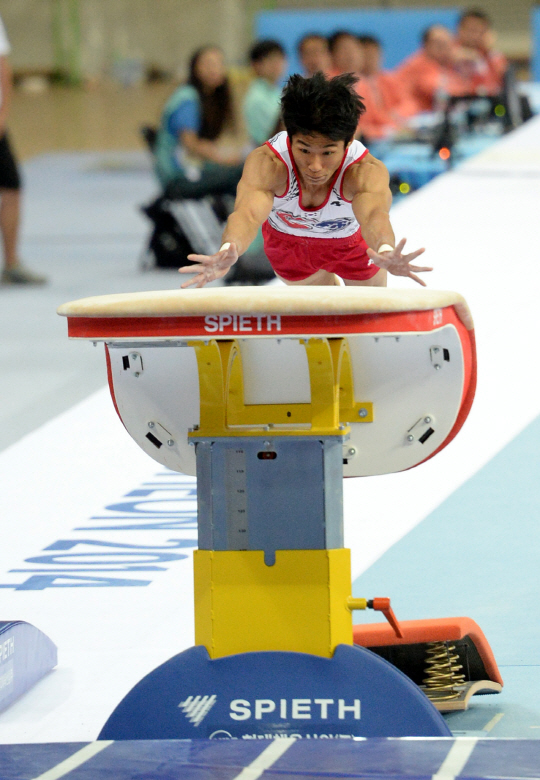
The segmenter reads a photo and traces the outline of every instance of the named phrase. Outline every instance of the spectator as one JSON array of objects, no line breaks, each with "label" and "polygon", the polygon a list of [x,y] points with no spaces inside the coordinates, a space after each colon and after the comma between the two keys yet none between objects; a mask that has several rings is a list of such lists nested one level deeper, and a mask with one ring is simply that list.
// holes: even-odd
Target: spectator
[{"label": "spectator", "polygon": [[346,31],[337,31],[328,39],[330,51],[332,59],[332,67],[331,76],[339,75],[343,73],[352,73],[356,75],[360,75],[362,68],[362,61],[363,55],[361,46],[355,35]]},{"label": "spectator", "polygon": [[10,107],[12,88],[12,73],[8,58],[10,47],[2,20],[0,18],[0,232],[2,240],[4,264],[0,279],[1,285],[37,285],[46,283],[45,277],[33,273],[21,265],[18,254],[18,247],[21,199],[21,183],[17,163],[10,146],[6,125]]},{"label": "spectator", "polygon": [[196,50],[190,61],[188,82],[176,90],[165,105],[157,137],[155,150],[157,175],[171,198],[200,198],[210,194],[235,193],[237,184],[242,174],[242,157],[240,153],[228,151],[220,147],[218,141],[224,130],[234,125],[232,98],[221,50],[213,45]]},{"label": "spectator", "polygon": [[357,37],[363,49],[363,61],[361,78],[357,90],[361,95],[367,111],[360,117],[359,130],[363,137],[372,140],[378,140],[392,135],[399,131],[407,117],[414,115],[416,106],[414,102],[403,89],[394,74],[381,69],[381,46],[379,40],[373,36],[365,35]]},{"label": "spectator", "polygon": [[422,37],[423,46],[418,52],[410,56],[395,72],[402,86],[410,95],[415,102],[417,112],[434,110],[438,100],[450,95],[457,96],[470,93],[470,85],[468,79],[459,72],[456,66],[456,60],[452,35],[448,29],[440,25],[434,25],[426,30]]},{"label": "spectator", "polygon": [[245,97],[243,109],[247,129],[250,139],[258,146],[264,143],[278,131],[280,120],[281,81],[287,64],[284,48],[275,40],[261,40],[253,45],[250,51],[250,61],[257,77],[251,84]]},{"label": "spectator", "polygon": [[316,33],[312,33],[303,37],[299,42],[297,48],[298,54],[306,76],[311,78],[316,72],[321,72],[328,76],[332,69],[332,62],[328,39],[322,35]]},{"label": "spectator", "polygon": [[493,49],[495,38],[490,19],[483,11],[472,9],[463,13],[459,21],[455,42],[457,52],[458,66],[466,78],[470,80],[472,92],[476,94],[496,95],[502,92],[504,77],[508,64],[504,55]]}]

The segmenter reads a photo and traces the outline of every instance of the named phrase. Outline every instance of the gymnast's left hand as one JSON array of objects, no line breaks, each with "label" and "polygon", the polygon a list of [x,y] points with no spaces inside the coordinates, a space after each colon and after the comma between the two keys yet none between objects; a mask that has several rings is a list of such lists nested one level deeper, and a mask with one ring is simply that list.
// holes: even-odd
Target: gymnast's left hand
[{"label": "gymnast's left hand", "polygon": [[414,260],[426,250],[423,248],[407,254],[402,253],[407,239],[402,239],[392,251],[385,251],[379,254],[369,247],[366,252],[375,265],[386,270],[392,275],[409,277],[422,286],[426,286],[425,282],[416,273],[430,272],[434,268],[411,265]]},{"label": "gymnast's left hand", "polygon": [[232,266],[238,260],[238,252],[236,244],[232,243],[225,244],[218,252],[210,256],[194,254],[188,255],[188,259],[194,261],[194,265],[181,267],[178,273],[191,274],[196,274],[195,276],[182,284],[180,288],[187,288],[192,286],[196,288],[200,288],[210,282],[224,277]]}]

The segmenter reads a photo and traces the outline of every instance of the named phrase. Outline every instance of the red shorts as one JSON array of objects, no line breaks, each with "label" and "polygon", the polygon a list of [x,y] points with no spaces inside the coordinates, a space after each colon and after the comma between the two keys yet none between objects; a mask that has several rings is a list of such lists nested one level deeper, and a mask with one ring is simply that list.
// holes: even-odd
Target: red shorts
[{"label": "red shorts", "polygon": [[373,264],[367,254],[367,245],[362,236],[360,229],[352,236],[343,238],[325,239],[291,235],[276,230],[266,221],[262,228],[265,252],[276,274],[286,280],[294,282],[303,280],[322,269],[335,274],[344,279],[355,280],[366,280],[372,278],[380,268]]}]

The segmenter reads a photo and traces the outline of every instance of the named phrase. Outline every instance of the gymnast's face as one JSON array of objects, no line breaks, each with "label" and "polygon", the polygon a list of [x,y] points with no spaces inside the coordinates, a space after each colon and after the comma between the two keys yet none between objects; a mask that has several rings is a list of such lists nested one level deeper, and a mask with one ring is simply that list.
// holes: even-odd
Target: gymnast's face
[{"label": "gymnast's face", "polygon": [[291,143],[292,154],[303,185],[314,187],[322,186],[328,183],[341,164],[347,144],[342,140],[336,141],[317,133],[310,135],[298,133],[293,136]]}]

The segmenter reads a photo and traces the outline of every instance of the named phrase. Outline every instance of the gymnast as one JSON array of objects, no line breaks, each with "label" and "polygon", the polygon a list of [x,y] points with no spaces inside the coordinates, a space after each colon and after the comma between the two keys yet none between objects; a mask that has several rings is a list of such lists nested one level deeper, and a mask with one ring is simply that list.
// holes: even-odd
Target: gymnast
[{"label": "gymnast", "polygon": [[197,264],[180,268],[180,273],[197,274],[181,286],[203,287],[206,283],[223,277],[255,238],[262,224],[265,252],[277,276],[288,285],[337,285],[342,279],[345,285],[386,286],[387,273],[408,277],[425,286],[418,274],[433,269],[411,264],[425,249],[403,254],[405,239],[396,244],[389,217],[391,202],[388,171],[382,162],[372,156],[363,144],[354,139],[359,119],[365,108],[355,89],[356,79],[351,73],[329,79],[319,72],[308,79],[296,74],[290,77],[284,89],[281,102],[284,131],[277,134],[247,157],[237,192],[235,207],[226,224],[221,249],[214,255],[188,255]]}]

